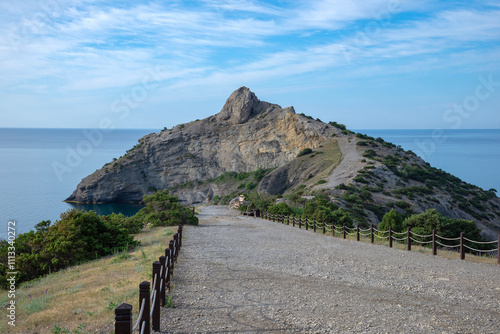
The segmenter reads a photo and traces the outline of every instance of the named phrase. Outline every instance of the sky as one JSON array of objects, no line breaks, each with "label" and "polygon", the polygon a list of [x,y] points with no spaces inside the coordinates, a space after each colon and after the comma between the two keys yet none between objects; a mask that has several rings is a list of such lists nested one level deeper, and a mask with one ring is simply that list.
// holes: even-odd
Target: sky
[{"label": "sky", "polygon": [[0,1],[0,127],[85,128],[104,127],[158,129],[210,116],[218,112],[229,95],[240,86],[247,86],[262,100],[278,104],[284,107],[293,105],[296,111],[327,121],[336,121],[354,129],[500,129],[500,1],[320,0],[296,1],[219,0],[159,1],[42,0]]}]

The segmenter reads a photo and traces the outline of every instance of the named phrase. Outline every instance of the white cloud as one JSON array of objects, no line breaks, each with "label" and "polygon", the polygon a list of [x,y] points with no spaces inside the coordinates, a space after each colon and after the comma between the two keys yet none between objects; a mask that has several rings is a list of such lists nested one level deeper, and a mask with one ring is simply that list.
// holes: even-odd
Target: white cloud
[{"label": "white cloud", "polygon": [[[409,73],[439,69],[470,71],[474,68],[498,70],[498,48],[486,43],[499,41],[500,10],[476,8],[441,8],[430,1],[418,2],[377,0],[366,2],[350,0],[284,1],[271,5],[262,1],[240,0],[200,0],[189,6],[183,1],[170,1],[166,3],[133,3],[114,7],[113,3],[77,0],[68,3],[56,2],[49,11],[34,2],[20,4],[21,11],[9,3],[0,3],[1,19],[0,27],[17,47],[12,49],[8,39],[0,45],[0,71],[3,75],[0,90],[26,93],[95,91],[130,86],[138,82],[147,67],[158,64],[164,67],[166,72],[164,87],[173,90],[204,86],[214,90],[221,86],[265,83],[271,80],[283,79],[286,85],[297,88],[300,84],[287,79],[307,77],[304,87],[314,87],[316,81],[331,75],[331,81],[380,75],[386,73]],[[364,39],[369,24],[381,24]],[[392,18],[383,22],[377,19],[383,12]]]}]

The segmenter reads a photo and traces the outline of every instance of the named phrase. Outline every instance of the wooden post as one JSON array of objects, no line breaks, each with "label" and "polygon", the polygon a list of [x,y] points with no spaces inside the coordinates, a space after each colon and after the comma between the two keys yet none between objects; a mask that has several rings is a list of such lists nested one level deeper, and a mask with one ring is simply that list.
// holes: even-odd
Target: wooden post
[{"label": "wooden post", "polygon": [[163,282],[163,285],[160,290],[160,294],[161,306],[165,306],[166,295],[165,291],[166,287],[166,268],[167,270],[166,263],[166,257],[164,256],[160,256],[159,259],[161,265],[162,266],[160,267],[164,269],[160,272],[162,273],[160,278]]},{"label": "wooden post", "polygon": [[174,248],[174,240],[172,240],[169,242],[170,256],[170,278],[172,277],[174,270],[175,263]]},{"label": "wooden post", "polygon": [[287,220],[287,225],[291,224],[290,223],[290,215],[287,215],[286,222]]},{"label": "wooden post", "polygon": [[166,248],[165,251],[165,255],[166,261],[165,265],[166,265],[165,287],[167,289],[170,291],[170,283],[171,263],[170,248]]},{"label": "wooden post", "polygon": [[326,224],[324,219],[322,223],[323,229],[323,234],[326,234],[326,225],[324,224]]},{"label": "wooden post", "polygon": [[[161,264],[158,260],[152,263],[152,270],[153,276],[152,276],[154,285],[153,288],[153,296],[156,291],[156,297],[153,298],[154,304],[152,305],[153,309],[152,320],[152,327],[153,331],[160,331],[160,297],[161,299],[160,292],[160,279]],[[155,275],[156,277],[156,281],[154,281]]]},{"label": "wooden post", "polygon": [[306,230],[308,230],[309,222],[309,220],[306,216],[305,220],[305,224]]},{"label": "wooden post", "polygon": [[332,236],[335,237],[335,224],[333,220],[332,223]]},{"label": "wooden post", "polygon": [[372,223],[371,226],[371,231],[370,229],[371,235],[371,242],[373,245],[374,241],[374,227]]},{"label": "wooden post", "polygon": [[141,321],[140,320],[139,332],[141,332],[144,325],[144,334],[150,334],[151,330],[150,325],[150,282],[146,281],[142,281],[139,286],[139,308],[142,304],[142,300],[145,299],[145,303]]},{"label": "wooden post", "polygon": [[115,334],[132,334],[132,305],[123,303],[115,308]]},{"label": "wooden post", "polygon": [[393,247],[392,232],[392,228],[393,227],[389,226],[389,247],[391,248]]},{"label": "wooden post", "polygon": [[343,225],[343,238],[346,239],[346,227],[344,222]]},{"label": "wooden post", "polygon": [[295,227],[295,217],[293,214],[292,219],[292,226]]},{"label": "wooden post", "polygon": [[464,238],[464,234],[462,231],[460,234],[460,256],[461,260],[463,260],[465,259],[465,255]]},{"label": "wooden post", "polygon": [[316,223],[317,223],[316,219],[313,219],[313,230],[316,234]]},{"label": "wooden post", "polygon": [[174,236],[175,253],[174,256],[175,261],[177,261],[179,249],[179,235],[177,232]]},{"label": "wooden post", "polygon": [[180,225],[178,231],[179,236],[178,238],[179,244],[179,248],[183,247],[182,246],[182,237],[183,229],[183,225]]},{"label": "wooden post", "polygon": [[299,229],[301,229],[301,225],[302,221],[301,223],[301,218],[299,215]]},{"label": "wooden post", "polygon": [[437,255],[437,245],[436,240],[437,242],[436,237],[436,230],[433,230],[432,233],[432,252],[434,256]]},{"label": "wooden post", "polygon": [[357,241],[360,241],[360,231],[359,226],[358,224],[356,229],[357,235]]},{"label": "wooden post", "polygon": [[410,251],[411,251],[411,232],[410,227],[407,227],[407,250]]}]

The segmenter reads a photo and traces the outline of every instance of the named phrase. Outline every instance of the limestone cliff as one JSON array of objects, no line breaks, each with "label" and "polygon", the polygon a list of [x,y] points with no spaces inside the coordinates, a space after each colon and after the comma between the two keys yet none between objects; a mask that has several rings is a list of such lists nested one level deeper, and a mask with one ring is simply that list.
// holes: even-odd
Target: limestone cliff
[{"label": "limestone cliff", "polygon": [[[67,201],[90,203],[123,202],[139,202],[144,195],[160,189],[169,189],[185,203],[202,204],[223,197],[229,198],[243,192],[256,190],[261,193],[301,196],[322,192],[328,194],[335,203],[353,213],[358,220],[377,224],[385,212],[393,208],[404,214],[420,213],[432,207],[449,217],[474,220],[487,236],[494,238],[500,230],[500,200],[494,193],[464,182],[450,174],[432,167],[416,155],[382,139],[354,133],[334,122],[324,123],[303,114],[296,114],[293,107],[283,108],[275,104],[261,101],[247,87],[241,87],[230,95],[219,114],[144,136],[127,154],[84,178]],[[310,154],[298,156],[305,147],[313,150]],[[266,172],[251,174],[257,170]]]},{"label": "limestone cliff", "polygon": [[143,195],[156,189],[165,189],[191,181],[204,181],[229,171],[248,172],[261,168],[278,167],[295,158],[299,151],[307,147],[317,147],[336,130],[330,128],[326,129],[324,124],[296,114],[293,107],[282,108],[278,105],[260,101],[248,88],[242,87],[231,94],[220,112],[214,116],[184,124],[177,125],[172,129],[149,135],[139,139],[139,144],[130,150],[126,155],[84,178],[67,201],[87,203],[128,202],[140,201]]}]

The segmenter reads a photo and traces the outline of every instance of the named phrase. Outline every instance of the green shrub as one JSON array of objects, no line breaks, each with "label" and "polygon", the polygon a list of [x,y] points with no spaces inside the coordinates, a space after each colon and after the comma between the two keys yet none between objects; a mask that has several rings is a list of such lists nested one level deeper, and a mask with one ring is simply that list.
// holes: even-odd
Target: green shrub
[{"label": "green shrub", "polygon": [[[454,238],[459,237],[461,232],[464,232],[466,238],[477,241],[484,241],[481,235],[481,231],[473,221],[470,221],[459,219],[448,218],[441,214],[435,209],[429,209],[420,214],[413,215],[403,221],[403,227],[405,228],[409,227],[414,233],[423,234],[432,234],[432,230],[436,230],[437,234],[443,237],[450,238]],[[472,245],[472,247],[480,249],[486,249],[481,245]]]},{"label": "green shrub", "polygon": [[292,210],[286,203],[282,202],[271,206],[267,209],[267,212],[274,214],[291,215],[293,212]]},{"label": "green shrub", "polygon": [[371,149],[366,150],[363,154],[363,157],[370,158],[370,159],[374,159],[376,156],[377,155],[375,151]]},{"label": "green shrub", "polygon": [[345,125],[344,124],[340,124],[334,121],[329,121],[331,122],[327,123],[341,130],[347,130]]},{"label": "green shrub", "polygon": [[403,221],[404,217],[399,214],[393,209],[392,208],[389,212],[384,215],[381,222],[378,226],[378,229],[382,231],[388,231],[390,226],[394,232],[402,232],[403,230]]}]

